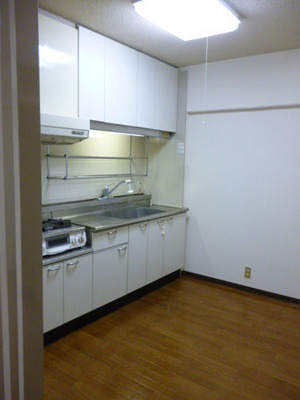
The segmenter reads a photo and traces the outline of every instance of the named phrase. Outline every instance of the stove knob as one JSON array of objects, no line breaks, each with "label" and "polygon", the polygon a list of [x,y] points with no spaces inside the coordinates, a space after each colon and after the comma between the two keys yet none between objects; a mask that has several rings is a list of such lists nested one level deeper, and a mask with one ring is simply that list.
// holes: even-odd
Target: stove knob
[{"label": "stove knob", "polygon": [[80,236],[78,240],[80,244],[81,243],[84,243],[84,237],[82,236]]},{"label": "stove knob", "polygon": [[75,245],[79,244],[78,243],[78,241],[77,237],[74,237],[72,240],[72,244]]}]

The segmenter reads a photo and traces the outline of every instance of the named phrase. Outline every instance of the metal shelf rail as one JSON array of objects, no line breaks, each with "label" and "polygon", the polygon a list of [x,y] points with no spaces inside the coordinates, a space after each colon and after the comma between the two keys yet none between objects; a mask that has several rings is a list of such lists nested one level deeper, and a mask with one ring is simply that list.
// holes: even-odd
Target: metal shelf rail
[{"label": "metal shelf rail", "polygon": [[[80,179],[108,178],[113,177],[113,178],[134,177],[143,177],[148,176],[148,167],[149,145],[149,137],[146,137],[146,157],[132,157],[132,135],[130,138],[130,157],[102,156],[91,156],[69,155],[68,152],[68,145],[65,146],[65,155],[55,155],[50,153],[50,145],[47,145],[47,179],[65,180]],[[108,174],[84,175],[69,175],[69,159],[92,160],[125,160],[129,161],[129,169],[128,173]],[[64,175],[60,176],[51,176],[50,169],[50,159],[65,159],[65,168]],[[145,160],[145,170],[142,174],[137,174],[132,172],[132,162],[135,160]]]}]

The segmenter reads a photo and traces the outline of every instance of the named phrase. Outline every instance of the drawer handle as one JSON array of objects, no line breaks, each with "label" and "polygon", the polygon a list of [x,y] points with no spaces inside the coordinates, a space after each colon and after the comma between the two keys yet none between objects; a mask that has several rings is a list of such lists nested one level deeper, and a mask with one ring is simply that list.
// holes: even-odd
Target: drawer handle
[{"label": "drawer handle", "polygon": [[146,228],[147,227],[147,223],[143,223],[138,226],[141,228]]},{"label": "drawer handle", "polygon": [[172,221],[173,219],[173,217],[170,217],[165,220],[169,221]]},{"label": "drawer handle", "polygon": [[164,218],[163,220],[158,220],[157,223],[160,224],[164,222]]},{"label": "drawer handle", "polygon": [[46,270],[49,272],[53,272],[58,270],[61,269],[61,265],[58,265],[50,267]]},{"label": "drawer handle", "polygon": [[122,246],[124,247],[119,247],[118,250],[118,252],[126,251],[127,247],[128,246]]},{"label": "drawer handle", "polygon": [[79,260],[77,259],[75,260],[74,260],[67,262],[67,266],[76,266],[79,262]]},{"label": "drawer handle", "polygon": [[115,236],[117,232],[116,230],[112,231],[107,232],[107,235],[110,237]]}]

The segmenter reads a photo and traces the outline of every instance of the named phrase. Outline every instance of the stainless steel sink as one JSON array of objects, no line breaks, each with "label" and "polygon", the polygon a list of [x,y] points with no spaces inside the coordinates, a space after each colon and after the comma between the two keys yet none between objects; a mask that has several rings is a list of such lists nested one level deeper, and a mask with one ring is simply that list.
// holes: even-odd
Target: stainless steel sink
[{"label": "stainless steel sink", "polygon": [[137,207],[135,208],[125,208],[112,210],[104,212],[102,215],[112,218],[123,219],[129,219],[140,218],[157,214],[165,212],[162,210],[149,208],[147,207]]}]

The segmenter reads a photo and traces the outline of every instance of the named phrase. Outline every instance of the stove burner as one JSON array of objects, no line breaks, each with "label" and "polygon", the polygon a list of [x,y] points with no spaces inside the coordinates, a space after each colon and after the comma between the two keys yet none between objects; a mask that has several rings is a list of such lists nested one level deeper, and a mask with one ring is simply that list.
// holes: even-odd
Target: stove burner
[{"label": "stove burner", "polygon": [[50,231],[57,229],[59,229],[66,228],[71,226],[71,220],[54,219],[50,219],[47,221],[43,222],[42,226],[42,230],[45,232]]}]

